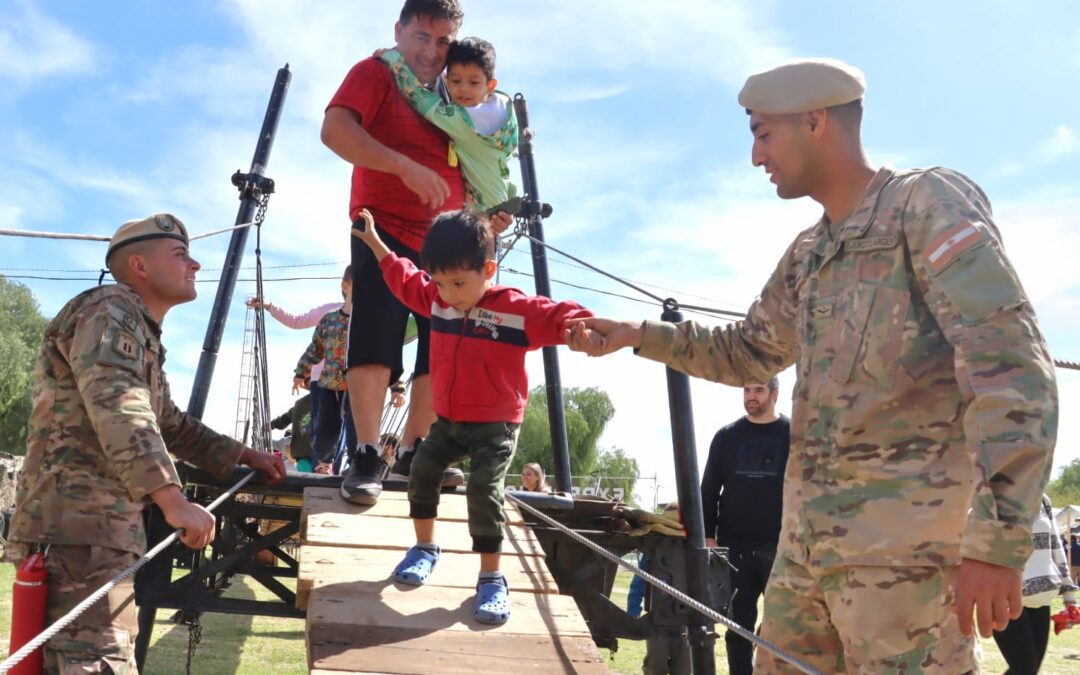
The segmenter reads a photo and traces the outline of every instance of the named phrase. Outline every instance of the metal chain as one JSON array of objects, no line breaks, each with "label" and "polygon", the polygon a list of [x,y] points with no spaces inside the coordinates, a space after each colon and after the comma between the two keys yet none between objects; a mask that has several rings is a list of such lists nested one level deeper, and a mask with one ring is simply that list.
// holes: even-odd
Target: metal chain
[{"label": "metal chain", "polygon": [[257,299],[255,319],[255,351],[257,355],[256,369],[253,374],[256,380],[253,410],[252,446],[263,453],[273,451],[270,423],[268,360],[265,325],[264,294],[261,253],[261,229],[265,219],[270,193],[263,193],[253,222],[256,233],[256,295]]},{"label": "metal chain", "polygon": [[201,641],[202,629],[198,613],[195,613],[190,621],[187,622],[189,632],[188,639],[188,645],[186,667],[186,671],[187,675],[191,675],[191,668],[194,655]]},{"label": "metal chain", "polygon": [[508,491],[505,496],[516,504],[604,558],[624,568],[638,576],[655,588],[672,596],[694,610],[733,631],[737,634],[782,659],[808,675],[822,675],[819,671],[796,657],[786,653],[777,646],[749,631],[725,616],[647,572],[643,571],[580,534],[574,531],[533,507],[523,502]]},{"label": "metal chain", "polygon": [[263,193],[261,201],[257,210],[255,218],[251,223],[260,228],[263,223],[268,206],[270,195],[270,193]]}]

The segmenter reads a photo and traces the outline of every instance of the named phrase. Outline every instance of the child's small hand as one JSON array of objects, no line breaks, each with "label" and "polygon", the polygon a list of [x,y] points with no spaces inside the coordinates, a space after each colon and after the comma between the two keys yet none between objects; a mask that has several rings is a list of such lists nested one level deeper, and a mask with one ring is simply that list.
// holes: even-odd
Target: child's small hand
[{"label": "child's small hand", "polygon": [[374,51],[372,55],[373,58],[378,58],[387,51],[389,51],[388,49],[384,48],[379,48],[375,50]]},{"label": "child's small hand", "polygon": [[301,389],[308,389],[309,386],[305,377],[296,376],[293,381],[292,394],[297,395]]},{"label": "child's small hand", "polygon": [[[352,235],[362,240],[373,252],[379,261],[390,252],[379,236],[374,224],[373,216],[365,209],[363,209],[359,212],[357,221],[355,222],[351,231]],[[362,226],[360,221],[363,221]]]}]

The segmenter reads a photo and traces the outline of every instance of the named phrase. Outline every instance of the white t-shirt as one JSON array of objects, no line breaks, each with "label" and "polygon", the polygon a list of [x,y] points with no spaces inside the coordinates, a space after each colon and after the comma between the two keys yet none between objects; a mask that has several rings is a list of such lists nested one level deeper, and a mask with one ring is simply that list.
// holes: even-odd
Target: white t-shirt
[{"label": "white t-shirt", "polygon": [[475,106],[464,108],[469,114],[478,133],[485,136],[490,135],[501,129],[509,118],[508,99],[504,96],[494,93],[487,97],[484,102]]}]

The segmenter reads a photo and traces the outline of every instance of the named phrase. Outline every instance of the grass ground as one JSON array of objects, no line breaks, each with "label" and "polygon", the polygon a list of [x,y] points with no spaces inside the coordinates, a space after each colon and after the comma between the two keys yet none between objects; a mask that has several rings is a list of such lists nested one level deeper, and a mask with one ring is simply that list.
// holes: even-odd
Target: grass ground
[{"label": "grass ground", "polygon": [[[202,618],[202,640],[193,663],[192,673],[212,675],[232,673],[247,675],[307,673],[303,620],[209,614]],[[170,675],[185,673],[188,638],[187,628],[168,622],[171,612],[160,611],[155,626],[145,671],[151,675]],[[1080,672],[1080,627],[1057,636],[1051,635],[1048,650],[1041,673],[1045,675],[1067,675]],[[621,640],[618,651],[610,655],[608,666],[615,673],[639,673],[645,650],[643,642]],[[6,655],[11,613],[9,590],[14,579],[14,567],[3,563],[0,567],[0,650]],[[983,673],[1004,673],[1006,666],[992,640],[983,640]],[[244,582],[234,585],[227,594],[244,598],[270,599],[269,594]],[[624,607],[631,574],[619,572],[612,596],[614,601]],[[717,674],[728,674],[723,638],[716,642]],[[1056,612],[1062,608],[1058,600],[1051,611]]]}]

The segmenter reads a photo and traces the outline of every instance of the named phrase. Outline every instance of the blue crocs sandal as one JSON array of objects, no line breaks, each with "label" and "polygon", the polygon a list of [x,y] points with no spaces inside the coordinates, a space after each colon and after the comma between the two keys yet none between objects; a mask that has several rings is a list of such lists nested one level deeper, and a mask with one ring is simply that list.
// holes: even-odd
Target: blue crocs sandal
[{"label": "blue crocs sandal", "polygon": [[423,585],[432,571],[439,557],[439,551],[432,552],[414,545],[406,553],[405,557],[396,567],[393,575],[395,580],[401,583],[416,586]]},{"label": "blue crocs sandal", "polygon": [[506,623],[510,616],[509,591],[505,575],[497,580],[483,580],[477,583],[477,593],[474,614],[477,621],[484,624],[499,625]]}]

